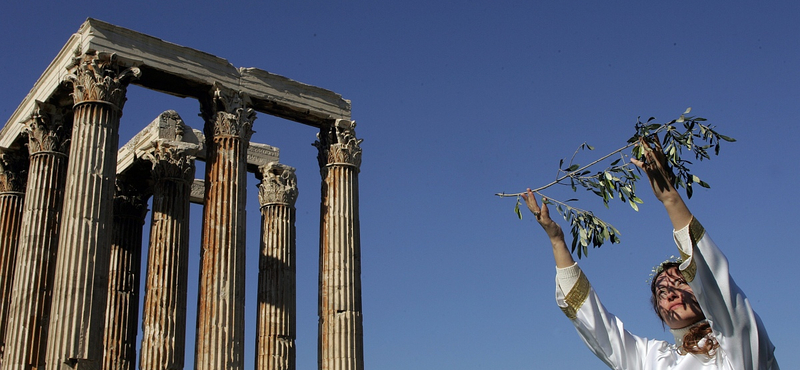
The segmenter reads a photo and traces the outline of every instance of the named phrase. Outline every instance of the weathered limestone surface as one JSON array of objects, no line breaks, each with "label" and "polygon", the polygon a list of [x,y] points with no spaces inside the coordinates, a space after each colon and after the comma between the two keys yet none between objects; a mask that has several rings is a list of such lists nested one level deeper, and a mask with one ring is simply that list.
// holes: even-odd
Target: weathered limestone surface
[{"label": "weathered limestone surface", "polygon": [[36,100],[47,101],[58,89],[70,66],[75,52],[84,53],[114,53],[122,67],[138,67],[144,73],[135,83],[144,87],[182,97],[203,98],[215,83],[236,88],[251,97],[251,108],[264,113],[315,126],[337,119],[350,119],[351,104],[337,93],[254,68],[236,68],[226,60],[191,48],[181,46],[127,29],[89,18],[69,40],[36,83],[31,92],[23,101],[0,132],[0,147],[8,148],[23,129],[22,123],[34,108]]},{"label": "weathered limestone surface", "polygon": [[205,127],[207,155],[202,238],[201,265],[198,298],[197,329],[195,370],[243,369],[244,331],[245,235],[246,175],[246,156],[256,112],[249,107],[246,95],[216,86],[201,104],[201,111],[206,123]]},{"label": "weathered limestone surface", "polygon": [[66,184],[52,301],[50,327],[46,356],[46,370],[61,370],[63,365],[78,369],[99,367],[103,356],[103,330],[108,286],[109,250],[111,239],[110,227],[112,223],[115,169],[118,144],[118,128],[128,82],[139,74],[138,70],[122,70],[109,54],[83,55],[72,69],[76,73],[70,77],[73,85],[74,110],[73,129]]},{"label": "weathered limestone surface", "polygon": [[[180,142],[188,144],[193,144],[196,152],[201,153],[205,152],[204,145],[204,136],[199,130],[195,130],[185,124],[183,120],[178,113],[172,110],[169,110],[162,113],[123,146],[118,150],[117,168],[116,173],[123,173],[129,170],[143,157],[150,154],[150,152],[158,142]],[[148,169],[153,164],[148,164]],[[201,158],[206,157],[202,154]]]},{"label": "weathered limestone surface", "polygon": [[355,137],[355,121],[338,120],[332,125],[321,129],[315,146],[319,149],[318,157],[322,178],[322,198],[320,248],[319,336],[319,365],[321,370],[363,370],[363,336],[361,290],[359,210],[358,201],[358,174],[361,162],[361,140]]},{"label": "weathered limestone surface", "polygon": [[255,369],[260,370],[294,370],[296,366],[295,342],[296,338],[296,257],[295,202],[298,196],[297,181],[294,168],[273,162],[260,167],[259,201],[261,206],[262,221],[259,263],[256,334],[256,350]]},{"label": "weathered limestone surface", "polygon": [[[258,143],[249,143],[246,159],[247,163],[247,171],[258,173],[258,167],[267,163],[279,161],[279,149],[269,145]],[[197,204],[204,204],[205,188],[205,181],[201,179],[195,179],[192,184],[191,189],[191,202]],[[198,150],[197,159],[206,159],[205,154],[205,150]]]},{"label": "weathered limestone surface", "polygon": [[[4,337],[14,274],[20,227],[23,212],[24,192],[26,185],[26,180],[28,160],[27,156],[18,152],[0,152],[0,338]],[[0,361],[2,361],[2,352],[0,352]],[[0,346],[0,351],[4,347]]]},{"label": "weathered limestone surface", "polygon": [[180,143],[158,142],[145,158],[151,162],[154,182],[153,207],[143,313],[141,354],[139,369],[146,370],[183,369],[186,324],[189,236],[190,189],[195,170],[193,154],[197,151],[197,145]]},{"label": "weathered limestone surface", "polygon": [[117,190],[114,200],[113,233],[110,249],[110,266],[108,278],[108,296],[105,313],[103,369],[114,370],[135,370],[139,299],[141,262],[142,228],[147,211],[147,199],[149,192],[149,185],[145,179],[118,175],[116,181]]},{"label": "weathered limestone surface", "polygon": [[[140,368],[184,368],[185,302],[188,201],[204,204],[199,283],[195,370],[242,369],[244,350],[245,208],[247,172],[259,172],[259,166],[279,160],[277,147],[249,143],[256,111],[321,128],[317,143],[322,177],[322,208],[320,234],[319,369],[363,370],[363,333],[361,315],[360,252],[357,179],[362,152],[350,116],[350,102],[336,93],[253,68],[236,68],[224,59],[89,18],[65,45],[0,131],[0,152],[19,152],[27,140],[36,177],[25,194],[24,229],[15,231],[24,188],[8,192],[8,160],[0,170],[0,338],[6,324],[10,327],[6,341],[5,367],[16,370],[133,369],[135,327],[141,224],[146,211],[142,201],[155,190],[140,190],[130,212],[117,210],[116,216],[131,215],[131,219],[114,218],[115,176],[160,182],[159,197],[164,203],[154,207],[149,261]],[[271,196],[286,202],[268,200],[267,190],[261,190],[263,229],[260,267],[257,360],[259,368],[293,369],[295,361],[294,224],[294,181],[289,168],[274,164],[263,175]],[[187,129],[175,112],[165,112],[118,152],[118,129],[128,83],[182,97],[199,99],[206,132]],[[182,174],[173,178],[159,162],[150,169],[142,166],[144,156],[155,158],[167,147],[181,151],[169,154]],[[194,158],[206,161],[205,180],[194,180],[184,171]],[[40,102],[71,108],[64,119],[55,119],[56,110]],[[28,124],[48,119],[53,121],[41,129]],[[18,255],[17,268],[9,262],[12,255]],[[10,270],[26,279],[9,278]],[[14,294],[7,293],[13,280]]]},{"label": "weathered limestone surface", "polygon": [[58,231],[64,191],[71,126],[71,112],[40,102],[27,123],[28,147],[30,154],[30,164],[26,197],[13,291],[10,304],[3,370],[25,370],[43,366],[50,313],[50,301],[59,236]]},{"label": "weathered limestone surface", "polygon": [[204,195],[205,197],[205,181],[201,179],[194,179],[191,186],[190,195],[190,202],[197,204],[204,204],[205,202]]},{"label": "weathered limestone surface", "polygon": [[[166,111],[161,114],[119,150],[118,158],[117,173],[122,173],[134,166],[136,162],[150,151],[157,142],[178,142],[196,145],[193,156],[199,160],[206,161],[205,136],[201,131],[187,127],[176,111]],[[278,162],[280,154],[279,148],[265,144],[257,143],[250,143],[247,149],[247,170],[258,174],[258,167],[270,162]],[[195,179],[191,187],[191,203],[204,204],[205,188],[204,179]]]}]

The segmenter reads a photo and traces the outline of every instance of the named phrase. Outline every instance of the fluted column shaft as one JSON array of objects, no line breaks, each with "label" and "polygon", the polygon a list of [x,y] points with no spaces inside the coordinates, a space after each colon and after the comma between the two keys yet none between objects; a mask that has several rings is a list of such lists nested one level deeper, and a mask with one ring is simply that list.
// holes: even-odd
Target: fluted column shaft
[{"label": "fluted column shaft", "polygon": [[7,317],[13,281],[16,255],[20,228],[22,217],[22,211],[24,199],[24,193],[14,192],[0,192],[0,280],[0,291],[2,302],[0,305],[0,315],[4,316],[0,324],[0,333],[4,333],[6,325],[5,317]]},{"label": "fluted column shaft", "polygon": [[187,286],[188,272],[190,192],[195,170],[193,157],[189,156],[186,151],[158,145],[146,158],[153,162],[154,194],[146,279],[142,327],[143,331],[139,369],[144,370],[180,370],[184,368],[184,352],[186,329]]},{"label": "fluted column shaft", "polygon": [[77,369],[101,367],[103,353],[104,319],[108,285],[109,251],[113,210],[113,201],[118,141],[118,128],[127,85],[126,72],[119,73],[109,56],[86,56],[78,60],[73,77],[74,118],[60,236],[53,291],[49,334],[46,357],[46,370],[61,370],[64,365]]},{"label": "fluted column shaft", "polygon": [[203,214],[201,265],[199,281],[195,370],[240,370],[243,366],[245,279],[245,253],[246,158],[255,112],[246,106],[246,97],[238,93],[225,90],[217,86],[212,92],[213,98],[201,105],[205,123],[207,155],[205,182],[205,204]]},{"label": "fluted column shaft", "polygon": [[256,349],[255,370],[294,370],[296,366],[296,352],[295,348],[296,332],[296,259],[295,203],[298,193],[294,168],[275,163],[271,163],[259,168],[262,179],[259,189],[262,219],[259,265],[256,331]]},{"label": "fluted column shaft", "polygon": [[4,370],[24,370],[43,366],[48,333],[50,306],[59,236],[59,224],[64,190],[71,123],[65,122],[65,111],[56,111],[55,107],[39,103],[26,127],[29,139],[30,163],[26,197],[13,291],[10,307],[6,335],[6,351],[3,366]]},{"label": "fluted column shaft", "polygon": [[363,370],[363,333],[361,296],[360,239],[358,196],[358,173],[361,161],[361,140],[355,138],[355,121],[337,120],[334,124],[322,127],[316,146],[318,147],[322,178],[320,254],[319,327],[318,360],[320,370]]},{"label": "fluted column shaft", "polygon": [[[5,335],[8,312],[12,288],[23,210],[25,182],[25,176],[27,172],[27,157],[19,153],[0,153],[0,339],[3,339]],[[2,363],[4,349],[0,341],[0,364]]]},{"label": "fluted column shaft", "polygon": [[117,190],[114,200],[113,233],[110,249],[108,280],[108,296],[105,316],[103,370],[135,370],[136,340],[138,329],[139,298],[141,261],[141,250],[144,219],[147,212],[147,201],[146,186],[135,186],[143,180],[117,177]]}]

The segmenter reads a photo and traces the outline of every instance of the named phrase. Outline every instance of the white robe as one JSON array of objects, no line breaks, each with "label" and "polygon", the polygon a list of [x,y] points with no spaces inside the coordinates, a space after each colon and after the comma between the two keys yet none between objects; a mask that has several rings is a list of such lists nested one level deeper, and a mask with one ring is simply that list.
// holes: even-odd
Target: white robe
[{"label": "white robe", "polygon": [[684,261],[679,268],[693,291],[719,345],[715,356],[689,354],[681,355],[673,343],[639,337],[628,332],[621,321],[605,309],[585,276],[576,265],[558,271],[556,298],[558,304],[573,323],[581,337],[593,353],[612,369],[639,369],[643,370],[720,369],[740,370],[749,369],[780,369],[773,355],[774,349],[760,319],[752,309],[748,300],[729,274],[727,259],[710,238],[698,221],[693,219],[687,227],[674,232],[674,237]]}]

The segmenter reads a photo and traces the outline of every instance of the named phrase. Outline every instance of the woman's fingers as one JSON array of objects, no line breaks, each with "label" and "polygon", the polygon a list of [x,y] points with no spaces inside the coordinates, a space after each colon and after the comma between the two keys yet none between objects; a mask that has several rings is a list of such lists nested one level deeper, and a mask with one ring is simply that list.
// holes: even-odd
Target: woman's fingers
[{"label": "woman's fingers", "polygon": [[641,161],[634,158],[631,158],[630,161],[639,168],[643,170],[644,170],[644,162]]},{"label": "woman's fingers", "polygon": [[550,219],[549,213],[549,209],[547,203],[546,205],[547,198],[543,198],[542,200],[541,213],[541,218],[544,219]]},{"label": "woman's fingers", "polygon": [[544,221],[549,219],[549,211],[546,204],[544,202],[545,198],[544,197],[541,206],[538,203],[532,190],[529,187],[526,192],[522,196],[525,200],[529,210],[533,213],[536,218],[538,222],[542,223]]},{"label": "woman's fingers", "polygon": [[525,200],[527,205],[529,209],[534,215],[538,217],[541,211],[537,201],[534,194],[529,187],[526,192],[522,196]]}]

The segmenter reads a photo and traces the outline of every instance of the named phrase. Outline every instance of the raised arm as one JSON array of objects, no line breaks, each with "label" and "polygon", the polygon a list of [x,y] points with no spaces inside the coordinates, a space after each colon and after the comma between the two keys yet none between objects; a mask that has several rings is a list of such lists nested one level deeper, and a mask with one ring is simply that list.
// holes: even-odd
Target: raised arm
[{"label": "raised arm", "polygon": [[641,370],[647,356],[657,356],[657,348],[661,347],[660,343],[635,336],[627,331],[621,321],[608,311],[601,303],[586,277],[575,262],[566,245],[561,227],[550,218],[548,207],[544,202],[540,206],[532,192],[529,188],[523,197],[528,207],[547,234],[550,240],[557,268],[556,303],[570,320],[590,350],[609,367]]},{"label": "raised arm", "polygon": [[652,146],[642,140],[641,144],[646,148],[644,161],[630,160],[646,173],[656,198],[663,203],[673,225],[675,240],[684,262],[680,266],[681,273],[692,289],[705,316],[709,321],[722,349],[720,354],[737,369],[779,369],[773,354],[774,348],[759,317],[755,313],[745,295],[730,276],[727,259],[719,249],[699,222],[693,216],[677,191],[672,185],[672,174],[666,165],[667,160],[656,137]]},{"label": "raised arm", "polygon": [[569,267],[575,264],[574,260],[566,245],[563,232],[560,226],[551,219],[547,205],[543,202],[540,207],[532,191],[529,187],[526,193],[522,195],[529,210],[533,213],[537,220],[549,237],[552,247],[555,261],[558,268],[564,268]]},{"label": "raised arm", "polygon": [[632,158],[631,161],[646,173],[652,189],[657,199],[663,203],[673,226],[673,230],[679,230],[688,225],[692,218],[692,215],[679,193],[672,185],[672,179],[674,176],[668,167],[667,161],[657,136],[656,135],[652,145],[643,139],[640,139],[640,144],[645,150],[644,161],[637,160]]}]

